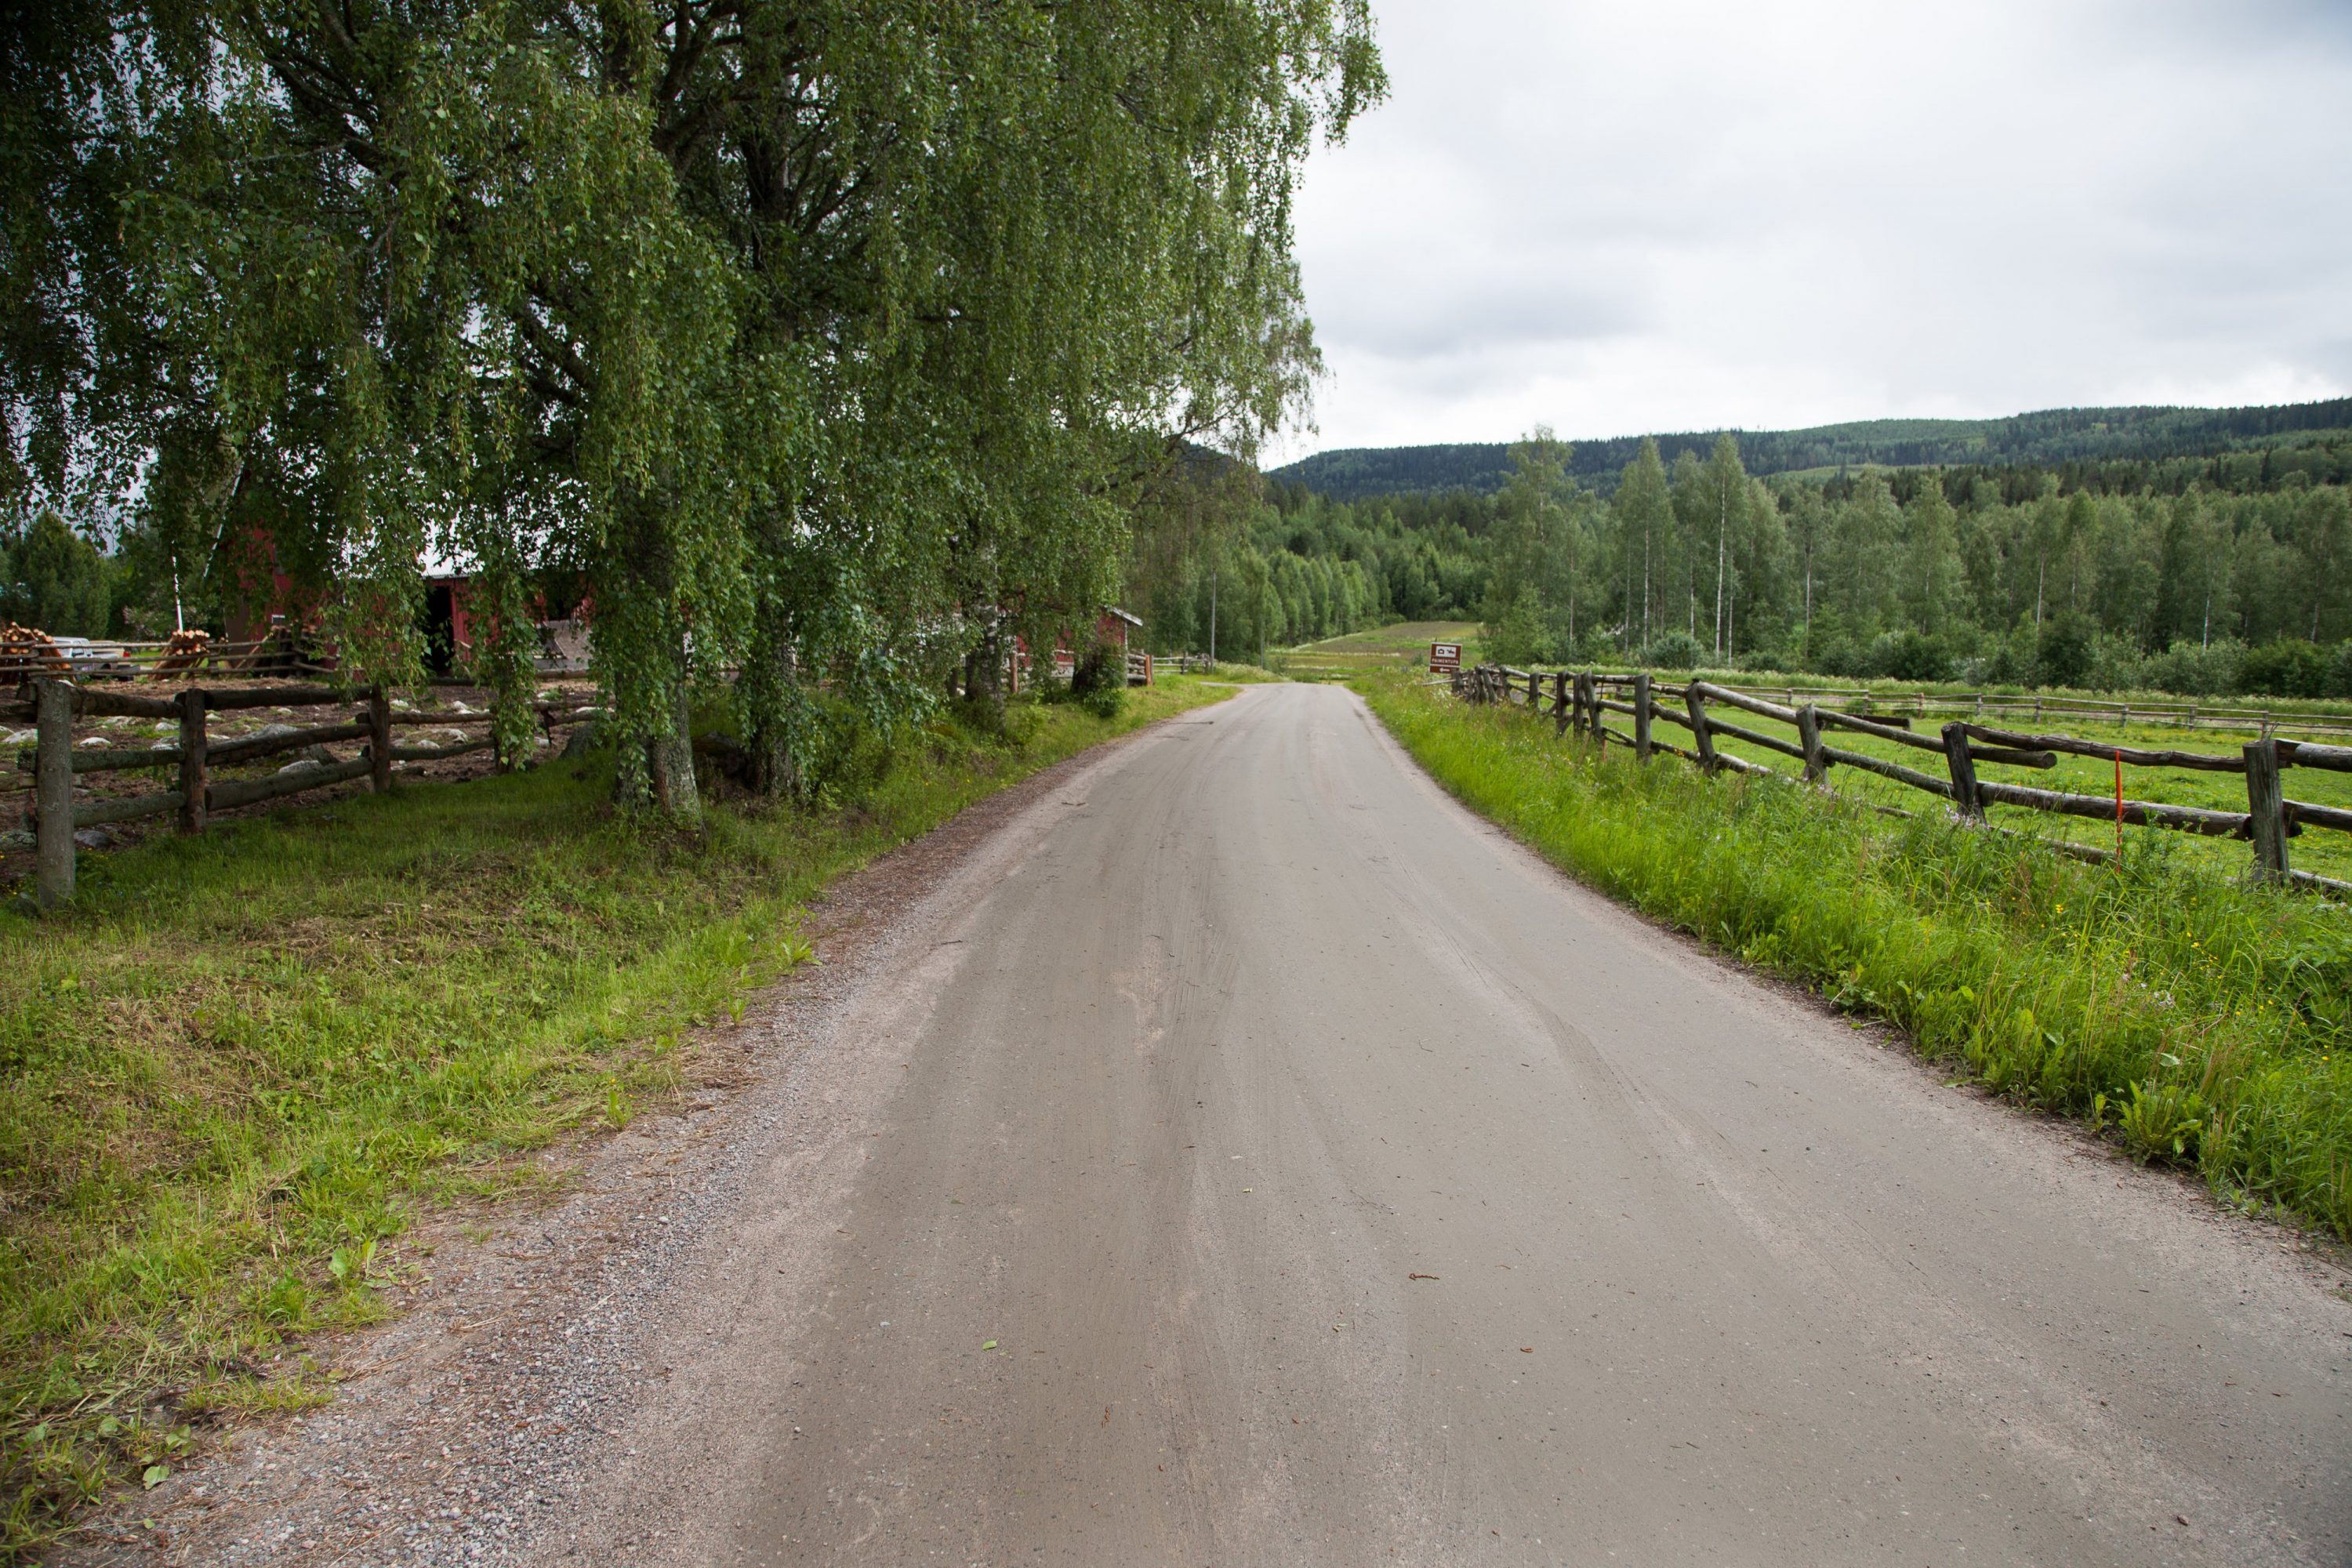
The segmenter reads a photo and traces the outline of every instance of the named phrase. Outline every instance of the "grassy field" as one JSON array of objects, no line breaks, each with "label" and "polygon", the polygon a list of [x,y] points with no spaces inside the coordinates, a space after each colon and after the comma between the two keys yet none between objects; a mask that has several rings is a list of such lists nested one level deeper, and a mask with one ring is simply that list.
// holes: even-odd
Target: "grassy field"
[{"label": "grassy field", "polygon": [[[2248,808],[2243,775],[2200,771],[2126,766],[2122,783],[2126,799],[2246,812]],[[2048,724],[2049,731],[2120,746],[2233,756],[2258,731],[2182,730],[2135,722],[2127,726],[2070,721]],[[2111,799],[2116,776],[2112,762],[2060,754],[2054,769],[2038,770],[1995,763],[1979,763],[1980,779]],[[2017,831],[2112,849],[2117,839],[2112,824],[2005,805],[1989,806],[1989,821]],[[1853,767],[1832,767],[1829,781],[1839,793],[1864,802],[1920,812],[1937,806],[1937,797]],[[2220,877],[2240,877],[2251,865],[2252,847],[2242,841],[2165,832],[2168,853]],[[2311,827],[2290,844],[2290,863],[2298,868],[2352,880],[2352,834]],[[1939,778],[1946,775],[1941,757],[1871,735],[1825,729],[1823,740],[1832,746],[1892,761]],[[2352,774],[2307,768],[2285,773],[2286,793],[2293,799],[2352,809]],[[1791,774],[1801,772],[1801,763],[1746,742],[1725,738],[1717,742],[1725,752]],[[1779,739],[1796,740],[1794,728],[1717,705],[1713,714]],[[1688,731],[1663,723],[1653,731],[1660,738],[1687,747]],[[1915,731],[1932,739],[1941,726],[1932,720],[1915,722]],[[2160,832],[2152,828],[2126,827],[2126,839]],[[1611,727],[1626,733],[1632,721],[1612,715]]]},{"label": "grassy field", "polygon": [[1425,668],[1428,647],[1433,641],[1465,642],[1465,667],[1476,661],[1478,624],[1466,622],[1406,622],[1346,635],[1286,650],[1279,658],[1283,672],[1296,679],[1317,680],[1404,668]]},{"label": "grassy field", "polygon": [[2020,840],[1960,828],[1937,812],[1901,823],[1775,781],[1706,776],[1671,758],[1643,767],[1623,750],[1561,741],[1518,708],[1470,709],[1400,677],[1360,683],[1381,719],[1444,786],[1578,878],[1759,968],[1811,984],[1846,1010],[1896,1021],[1929,1057],[1952,1062],[2017,1101],[2086,1121],[2142,1158],[2193,1163],[2224,1200],[2352,1235],[2352,908],[2213,875],[2177,834],[2132,833],[2119,868],[2085,866]]},{"label": "grassy field", "polygon": [[493,1197],[548,1178],[523,1152],[626,1120],[695,1072],[684,1030],[740,1013],[748,994],[804,958],[796,909],[832,879],[1041,767],[1143,723],[1229,695],[1232,688],[1179,677],[1139,692],[1108,721],[1073,705],[1015,705],[1012,742],[979,738],[941,720],[835,809],[817,813],[721,805],[692,836],[633,827],[608,811],[609,758],[457,784],[415,786],[85,859],[77,905],[46,921],[0,912],[0,1449],[6,1489],[0,1561],[19,1559],[111,1482],[170,1465],[204,1424],[318,1397],[285,1349],[310,1331],[364,1322],[385,1310],[370,1281],[403,1266],[395,1238],[413,1215],[437,1204]]}]

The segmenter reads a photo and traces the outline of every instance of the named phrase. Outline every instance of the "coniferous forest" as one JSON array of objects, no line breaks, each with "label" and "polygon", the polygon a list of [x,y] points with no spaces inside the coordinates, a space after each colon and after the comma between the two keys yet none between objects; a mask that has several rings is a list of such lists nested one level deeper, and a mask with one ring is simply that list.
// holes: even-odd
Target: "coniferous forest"
[{"label": "coniferous forest", "polygon": [[[1597,443],[1623,460],[1608,472],[1544,430],[1507,447],[1431,447],[1311,459],[1277,471],[1223,544],[1152,556],[1148,517],[1138,558],[1158,647],[1203,647],[1212,563],[1219,574],[1221,651],[1238,656],[1399,619],[1462,618],[1484,623],[1488,652],[1511,663],[1602,658],[1864,677],[2287,697],[2352,697],[2352,438],[2341,404],[2225,411],[2070,411],[1984,423],[2037,458],[1820,467],[1810,461],[1837,444],[1822,431]],[[1469,475],[1475,482],[1378,491],[1381,476]],[[2004,450],[1970,425],[1975,451]],[[1927,437],[1910,429],[1895,446],[1915,452]],[[1972,449],[1956,437],[1931,456]]]}]

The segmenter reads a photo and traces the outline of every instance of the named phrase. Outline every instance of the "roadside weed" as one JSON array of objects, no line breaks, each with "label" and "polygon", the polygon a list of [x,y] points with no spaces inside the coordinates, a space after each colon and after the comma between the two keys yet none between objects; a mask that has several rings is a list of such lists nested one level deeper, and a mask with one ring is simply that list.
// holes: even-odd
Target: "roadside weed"
[{"label": "roadside weed", "polygon": [[1440,784],[1580,879],[1759,968],[1804,982],[1841,1009],[1900,1024],[1925,1051],[2021,1104],[2082,1119],[2140,1159],[2193,1165],[2231,1201],[2291,1215],[2352,1239],[2352,909],[2304,895],[2252,887],[2218,876],[2169,834],[2137,829],[2113,868],[2066,859],[2035,844],[1924,816],[1898,823],[1784,781],[1704,776],[1672,758],[1643,767],[1616,746],[1603,755],[1511,709],[1465,709],[1400,680],[1361,683],[1377,714]]}]

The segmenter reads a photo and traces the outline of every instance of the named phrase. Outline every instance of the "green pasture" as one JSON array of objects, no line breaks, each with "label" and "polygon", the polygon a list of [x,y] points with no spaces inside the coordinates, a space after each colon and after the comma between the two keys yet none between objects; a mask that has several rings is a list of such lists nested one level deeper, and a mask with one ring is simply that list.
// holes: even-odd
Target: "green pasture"
[{"label": "green pasture", "polygon": [[1477,623],[1457,622],[1405,622],[1352,633],[1286,650],[1280,657],[1280,668],[1288,675],[1303,679],[1339,678],[1378,670],[1425,668],[1428,647],[1433,641],[1464,642],[1465,666],[1477,660]]},{"label": "green pasture", "polygon": [[[2126,799],[2242,812],[2248,808],[2243,774],[2125,765],[2121,776]],[[2045,723],[2044,731],[2120,746],[2236,757],[2243,742],[2259,738],[2259,731],[2190,730],[2136,721],[2130,724]],[[1981,761],[1977,768],[1980,779],[2111,799],[2116,785],[2114,762],[2059,753],[2055,767],[2045,770]],[[1995,826],[2111,849],[2118,839],[2113,823],[1995,804],[1986,813]],[[2205,837],[2152,827],[2126,826],[2125,838],[2160,834],[2169,853],[2216,876],[2241,877],[2252,865],[2252,847],[2243,840]],[[1938,797],[1848,765],[1832,768],[1828,780],[1838,793],[1863,802],[1916,811],[1944,808]],[[2290,842],[2290,863],[2299,869],[2352,881],[2352,834],[2312,827]],[[1943,757],[1874,736],[1824,726],[1823,741],[1832,746],[1892,761],[1937,778],[1948,776]],[[2284,774],[2288,797],[2352,810],[2352,774],[2304,768]],[[1721,752],[1793,775],[1802,771],[1797,761],[1734,738],[1717,738]],[[1794,742],[1795,729],[1717,702],[1709,716]],[[1657,738],[1688,747],[1690,732],[1679,725],[1661,722],[1653,731]],[[1937,738],[1943,721],[1932,716],[1912,721],[1915,733]],[[1630,733],[1630,720],[1612,714],[1611,728]]]}]

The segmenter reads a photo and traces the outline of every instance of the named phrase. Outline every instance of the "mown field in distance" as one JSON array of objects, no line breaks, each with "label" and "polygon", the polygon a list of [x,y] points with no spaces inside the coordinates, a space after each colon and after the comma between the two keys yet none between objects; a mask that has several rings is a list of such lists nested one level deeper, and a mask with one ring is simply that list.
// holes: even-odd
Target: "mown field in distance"
[{"label": "mown field in distance", "polygon": [[1340,678],[1371,669],[1425,668],[1429,644],[1437,641],[1465,642],[1465,668],[1477,658],[1477,622],[1403,622],[1356,632],[1285,650],[1276,661],[1281,671],[1299,679]]},{"label": "mown field in distance", "polygon": [[1626,749],[1555,739],[1551,721],[1510,706],[1471,708],[1423,683],[1394,675],[1360,678],[1358,686],[1384,723],[1444,786],[1576,878],[1763,971],[1803,982],[1848,1012],[1887,1018],[1907,1030],[1921,1049],[2022,1104],[2079,1119],[2142,1159],[2193,1164],[2225,1201],[2352,1238],[2352,909],[2306,893],[2252,887],[2182,854],[2183,836],[2132,833],[2120,867],[2085,865],[2017,838],[1961,827],[1937,811],[1900,822],[1786,782],[1703,774],[1672,756],[1640,765]]},{"label": "mown field in distance", "polygon": [[83,858],[77,903],[47,920],[0,911],[0,1562],[23,1554],[112,1480],[172,1463],[196,1425],[319,1398],[295,1352],[308,1331],[369,1321],[387,1310],[383,1288],[415,1268],[396,1239],[416,1214],[543,1185],[551,1167],[524,1154],[612,1125],[695,1080],[694,1026],[740,1016],[747,995],[805,957],[797,909],[829,880],[1047,764],[1151,721],[1232,695],[1233,686],[1166,677],[1107,721],[1073,704],[1013,703],[1008,741],[974,734],[944,718],[843,780],[822,810],[718,804],[691,835],[616,821],[609,809],[610,752],[515,774],[360,796]]}]

